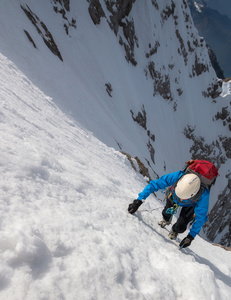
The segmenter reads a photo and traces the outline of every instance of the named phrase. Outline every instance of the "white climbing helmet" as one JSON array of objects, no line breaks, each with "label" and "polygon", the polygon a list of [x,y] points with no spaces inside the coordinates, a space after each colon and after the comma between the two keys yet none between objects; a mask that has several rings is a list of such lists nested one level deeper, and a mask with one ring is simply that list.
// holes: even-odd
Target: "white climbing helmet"
[{"label": "white climbing helmet", "polygon": [[186,174],[181,177],[177,183],[176,187],[175,188],[175,195],[181,199],[188,199],[196,195],[200,188],[201,183],[200,179],[197,175],[193,174]]}]

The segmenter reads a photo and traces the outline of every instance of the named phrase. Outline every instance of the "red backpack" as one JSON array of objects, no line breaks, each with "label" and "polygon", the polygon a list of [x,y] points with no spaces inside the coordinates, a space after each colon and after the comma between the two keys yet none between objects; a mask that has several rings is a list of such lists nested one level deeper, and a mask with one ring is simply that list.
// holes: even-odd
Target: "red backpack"
[{"label": "red backpack", "polygon": [[197,175],[200,179],[202,184],[206,186],[206,187],[210,189],[211,185],[214,184],[218,175],[218,171],[214,164],[208,161],[204,160],[192,160],[188,162],[187,163],[188,166],[185,171],[187,173],[193,173]]}]

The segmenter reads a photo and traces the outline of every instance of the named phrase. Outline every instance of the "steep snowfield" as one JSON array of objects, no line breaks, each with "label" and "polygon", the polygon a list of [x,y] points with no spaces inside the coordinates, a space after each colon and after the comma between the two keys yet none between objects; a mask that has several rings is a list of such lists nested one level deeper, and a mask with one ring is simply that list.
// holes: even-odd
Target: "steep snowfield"
[{"label": "steep snowfield", "polygon": [[[70,27],[68,37],[65,32],[61,15],[54,12],[53,6],[55,1],[9,0],[3,4],[0,13],[1,26],[0,37],[0,52],[16,64],[30,80],[48,96],[52,98],[54,103],[64,112],[72,115],[73,119],[93,133],[95,137],[114,149],[120,149],[134,156],[138,156],[141,161],[147,165],[147,159],[150,164],[150,174],[153,179],[158,175],[183,167],[185,161],[191,158],[190,148],[193,144],[192,140],[186,139],[183,132],[188,125],[195,129],[194,135],[203,137],[206,144],[215,143],[218,136],[230,133],[212,120],[214,116],[227,103],[221,99],[214,101],[210,98],[203,98],[202,94],[215,77],[215,73],[209,63],[207,51],[185,11],[181,9],[181,5],[177,1],[175,10],[177,22],[172,15],[165,22],[161,18],[161,11],[166,9],[166,4],[173,5],[159,0],[159,11],[148,0],[143,3],[136,1],[128,20],[134,20],[135,32],[139,41],[139,47],[134,48],[135,56],[138,62],[136,68],[126,61],[125,52],[119,41],[119,36],[124,37],[121,27],[117,37],[111,29],[106,18],[102,18],[101,23],[95,26],[88,13],[89,2],[85,1],[71,1],[71,10],[65,14],[69,20],[75,17],[77,29]],[[28,6],[44,23],[50,31],[62,54],[63,62],[49,50],[35,28],[19,5]],[[169,75],[172,95],[174,99],[170,101],[164,99],[158,94],[153,97],[154,87],[154,81],[150,75],[144,76],[148,68],[148,64],[153,62],[161,77]],[[146,115],[146,130],[133,120],[131,110],[137,116],[144,108]],[[209,72],[204,72],[199,76],[192,76],[195,65],[195,60],[202,64],[208,65]],[[186,67],[183,55],[179,54],[187,44],[199,44],[194,53],[189,51],[187,56],[188,62]],[[148,54],[158,41],[160,45],[156,54],[146,58]],[[107,94],[105,84],[109,82],[112,87],[112,98]],[[24,31],[28,32],[36,45],[36,49],[29,41]],[[211,194],[211,203],[215,203],[218,192]],[[228,181],[223,177],[218,180],[219,185],[221,180],[226,185]],[[177,94],[177,89],[183,91],[182,95]],[[228,168],[224,165],[224,175]],[[184,22],[188,17],[187,27]],[[180,36],[176,37],[177,30]],[[219,152],[216,148],[213,152]],[[153,162],[151,156],[153,152]]]},{"label": "steep snowfield", "polygon": [[[8,0],[1,4],[0,15],[0,114],[1,146],[0,169],[1,175],[0,190],[0,300],[51,300],[158,299],[230,299],[231,273],[230,253],[214,246],[197,237],[190,248],[179,251],[176,243],[168,240],[167,231],[156,226],[161,216],[162,203],[151,196],[135,216],[128,215],[127,206],[146,185],[144,179],[131,168],[130,164],[122,154],[115,150],[121,148],[145,161],[150,155],[147,145],[150,140],[155,150],[155,163],[151,164],[157,174],[177,170],[190,157],[189,149],[193,142],[183,136],[183,128],[188,124],[196,128],[195,135],[204,136],[207,143],[214,141],[214,136],[229,135],[228,129],[212,121],[213,116],[230,102],[230,86],[226,85],[222,96],[211,105],[212,100],[201,96],[202,91],[214,76],[213,69],[207,74],[189,79],[194,55],[189,53],[189,66],[185,68],[184,60],[178,53],[181,42],[176,39],[172,17],[161,26],[160,12],[154,14],[151,1],[145,1],[145,5],[136,0],[132,15],[140,44],[135,50],[138,63],[135,68],[124,59],[125,53],[105,19],[96,27],[88,14],[88,1],[72,1],[67,17],[77,19],[77,30],[70,28],[68,37],[64,31],[62,15],[55,13],[52,6],[56,1]],[[183,95],[174,94],[174,101],[168,102],[158,95],[153,98],[153,81],[143,75],[148,62],[144,56],[156,42],[160,40],[160,49],[153,60],[162,71],[171,75],[172,91],[179,87],[184,89]],[[64,63],[51,53],[19,5],[29,5],[50,30],[64,58]],[[183,21],[184,17],[177,2],[176,10],[180,15],[177,27],[186,45],[195,31],[193,27],[187,34]],[[130,109],[136,115],[145,107],[147,122],[146,131],[132,120]],[[216,196],[226,185],[225,176],[220,176],[210,202],[216,201]],[[203,44],[197,51],[199,61],[207,63],[207,55]],[[104,85],[109,82],[113,85],[112,99],[107,93]],[[36,44],[37,49],[29,42],[24,30],[30,34]],[[228,164],[222,166],[221,174],[226,174],[229,167]],[[153,143],[147,134],[147,129],[156,137]],[[158,1],[162,10],[166,3]],[[193,113],[196,106],[199,113]],[[204,119],[199,118],[202,111]],[[172,109],[177,103],[177,110]],[[121,27],[119,34],[123,35]]]},{"label": "steep snowfield", "polygon": [[0,300],[40,300],[44,299],[57,300],[151,299],[200,299],[229,300],[231,293],[231,253],[212,245],[197,237],[190,248],[180,251],[175,243],[167,238],[167,230],[158,228],[157,223],[161,216],[162,203],[151,196],[134,217],[127,213],[127,206],[146,185],[144,179],[133,170],[123,155],[97,140],[93,135],[67,116],[34,84],[6,57],[0,54],[1,107],[0,114],[1,146],[0,169],[1,178],[0,185]]},{"label": "steep snowfield", "polygon": [[[182,47],[181,38],[185,46],[190,42],[192,48],[197,42],[200,46],[195,50],[198,62],[204,64],[209,63],[207,51],[189,20],[187,29],[184,22],[185,16],[179,3],[176,3],[175,13],[178,17],[175,26],[173,16],[164,22],[161,19],[161,11],[165,9],[166,3],[158,1],[160,7],[157,11],[150,1],[145,0],[144,4],[139,1],[135,2],[132,13],[128,20],[134,20],[135,32],[139,42],[139,47],[135,47],[134,52],[138,62],[135,68],[125,60],[125,52],[119,41],[119,35],[126,41],[121,27],[117,37],[111,30],[106,18],[102,18],[101,23],[95,26],[88,13],[89,2],[85,1],[71,1],[71,10],[65,14],[69,19],[76,18],[77,22],[77,29],[69,27],[69,37],[62,26],[63,20],[61,15],[54,12],[52,3],[44,0],[37,1],[31,0],[25,1],[10,0],[3,4],[3,9],[0,13],[0,18],[3,24],[3,29],[0,33],[0,51],[10,59],[45,93],[53,98],[54,103],[60,107],[62,111],[68,112],[84,127],[93,132],[95,136],[109,146],[119,149],[118,143],[123,150],[134,156],[138,155],[144,164],[147,158],[157,174],[162,175],[165,164],[167,172],[173,171],[176,166],[181,166],[190,156],[189,152],[192,142],[184,137],[183,131],[186,125],[196,127],[195,134],[207,138],[210,143],[216,134],[221,133],[212,120],[212,116],[218,111],[219,104],[211,106],[211,99],[202,97],[202,93],[216,76],[214,71],[209,64],[209,72],[202,72],[201,77],[191,75],[195,60],[195,53],[188,52],[187,57],[188,63],[186,67],[183,56],[178,53]],[[58,46],[63,58],[63,63],[51,53],[19,5],[27,4],[34,13],[46,24]],[[150,62],[154,62],[156,70],[163,78],[169,74],[170,78],[173,101],[164,100],[160,95],[153,96],[153,80],[150,75],[146,78],[145,73]],[[145,130],[132,120],[131,109],[136,117],[143,107],[146,111],[147,129],[155,138],[154,142],[150,139]],[[147,59],[146,55],[154,46],[157,41],[160,45],[156,54]],[[150,157],[150,152],[147,146],[150,142],[155,152],[153,163]],[[109,82],[112,87],[112,98],[107,94],[105,84]],[[29,41],[24,30],[30,34],[36,45],[36,50]],[[206,113],[201,120],[200,114],[194,113],[195,109]],[[179,96],[176,89],[183,89],[183,94]],[[207,127],[215,129],[210,136]],[[178,30],[180,37],[176,38],[176,30]],[[178,107],[174,113],[174,105]],[[207,126],[203,126],[205,118]],[[152,171],[151,176],[156,176]]]},{"label": "steep snowfield", "polygon": [[[135,1],[128,17],[124,18],[122,23],[128,23],[132,27],[120,26],[116,36],[108,24],[111,14],[103,0],[92,2],[102,4],[106,17],[101,18],[100,24],[95,25],[89,14],[89,1],[71,1],[69,11],[65,10],[65,18],[59,13],[55,13],[54,8],[63,9],[62,3],[70,1],[39,0],[10,0],[3,3],[0,12],[1,27],[0,36],[0,52],[13,61],[28,78],[42,91],[65,113],[71,114],[72,118],[92,133],[106,145],[138,157],[146,166],[150,163],[150,175],[154,180],[157,176],[183,167],[185,161],[193,157],[205,157],[221,164],[220,168],[222,176],[219,177],[210,199],[210,209],[216,203],[218,196],[228,184],[226,176],[229,172],[230,158],[229,147],[224,148],[221,139],[227,138],[226,145],[230,140],[230,129],[222,125],[222,120],[216,121],[214,117],[224,107],[230,107],[228,97],[219,97],[215,100],[201,95],[207,91],[208,86],[217,79],[208,57],[208,52],[192,23],[185,1],[170,1],[152,0]],[[50,31],[63,57],[63,62],[48,49],[38,31],[23,11],[20,5],[31,10]],[[129,49],[129,42],[134,44],[134,57],[137,62],[136,67],[126,61],[124,47],[120,45],[121,39]],[[145,120],[146,130],[133,120],[131,110],[137,117],[140,113]],[[185,138],[184,131],[189,125],[194,131],[195,140]],[[164,99],[156,90],[160,89],[164,93],[168,88],[173,100]],[[64,27],[72,18],[76,20],[76,27],[69,27],[67,36]],[[110,83],[112,88],[111,97],[107,93],[105,84]],[[25,31],[29,33],[37,48],[28,40]],[[129,39],[125,38],[125,30],[129,31]]]}]

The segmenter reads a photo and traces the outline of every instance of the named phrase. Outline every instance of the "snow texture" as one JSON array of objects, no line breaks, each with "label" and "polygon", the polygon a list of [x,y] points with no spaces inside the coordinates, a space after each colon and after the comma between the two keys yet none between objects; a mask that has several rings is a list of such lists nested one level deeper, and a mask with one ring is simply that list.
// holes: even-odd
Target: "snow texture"
[{"label": "snow texture", "polygon": [[[160,218],[162,205],[152,196],[143,206],[137,216],[127,215],[127,204],[136,196],[135,191],[141,190],[147,183],[130,166],[123,155],[102,143],[89,132],[83,129],[67,116],[61,112],[51,99],[42,92],[10,61],[4,56],[0,54],[1,102],[1,158],[0,165],[1,179],[0,188],[1,192],[0,273],[0,298],[13,300],[40,299],[171,299],[229,299],[231,291],[231,253],[209,244],[198,236],[189,249],[179,251],[176,243],[169,240],[165,229],[158,228],[157,222]],[[144,211],[154,209],[152,212]]]},{"label": "snow texture", "polygon": [[[182,133],[175,130],[187,120],[193,123],[199,120],[198,116],[185,115],[185,109],[192,106],[190,93],[199,86],[195,94],[199,97],[205,83],[196,78],[192,80],[186,103],[181,98],[178,112],[183,119],[176,119],[170,102],[164,103],[162,97],[151,98],[155,105],[155,119],[149,94],[153,92],[153,84],[139,73],[143,69],[142,58],[136,70],[123,59],[124,53],[105,21],[100,24],[102,31],[93,24],[88,14],[78,15],[77,32],[73,26],[68,33],[74,38],[66,42],[70,37],[56,28],[53,22],[58,16],[43,7],[50,8],[48,1],[22,1],[10,0],[3,3],[0,12],[1,27],[0,36],[0,122],[1,140],[0,175],[0,300],[106,300],[110,299],[149,300],[175,299],[184,300],[204,299],[229,300],[231,293],[231,252],[212,245],[198,236],[189,248],[178,250],[178,243],[187,233],[180,235],[177,241],[168,240],[168,230],[160,228],[157,224],[164,204],[151,195],[134,216],[127,214],[127,206],[147,184],[144,178],[133,169],[125,156],[115,149],[118,142],[131,154],[142,153],[143,160],[148,154],[146,132],[131,119],[130,108],[136,112],[141,109],[140,98],[145,102],[148,129],[153,130],[159,145],[167,143],[159,132],[163,127],[163,118],[171,116],[167,123],[175,126],[165,127],[168,141],[176,150],[177,138],[182,145],[176,155],[167,148],[156,147],[156,171],[163,172],[163,164],[168,156],[167,171],[173,171],[188,155],[187,150],[192,142],[181,139]],[[40,16],[52,32],[63,58],[63,62],[51,53],[18,4],[26,3]],[[113,102],[104,87],[107,82],[112,83]],[[207,100],[199,98],[200,110],[207,108]],[[78,4],[81,12],[88,11],[88,2]],[[30,34],[37,48],[30,43],[22,27]],[[208,108],[210,116],[223,104]],[[221,101],[229,101],[228,86]],[[105,47],[103,53],[101,45],[106,39],[111,48]],[[214,126],[213,121],[208,117],[208,126]],[[76,18],[72,10],[67,17]],[[207,81],[214,77],[213,70]],[[221,129],[217,127],[215,134],[219,134]],[[167,58],[171,51],[166,48]],[[139,10],[137,5],[136,12],[137,20]],[[199,134],[207,129],[201,128]],[[184,65],[183,59],[178,63]],[[136,51],[143,52],[144,48]]]}]

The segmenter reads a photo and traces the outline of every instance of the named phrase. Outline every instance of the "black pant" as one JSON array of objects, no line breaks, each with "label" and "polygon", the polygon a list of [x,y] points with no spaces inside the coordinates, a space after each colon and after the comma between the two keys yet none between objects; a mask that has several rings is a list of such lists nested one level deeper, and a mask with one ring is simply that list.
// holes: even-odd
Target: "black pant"
[{"label": "black pant", "polygon": [[[181,210],[180,215],[177,220],[177,221],[172,227],[173,231],[179,233],[183,233],[187,228],[188,223],[193,220],[194,214],[194,207],[182,207]],[[162,212],[163,218],[167,221],[169,221],[170,220],[172,216],[171,215],[166,213],[167,209],[173,206],[172,202],[168,199],[167,198],[166,205]]]}]

